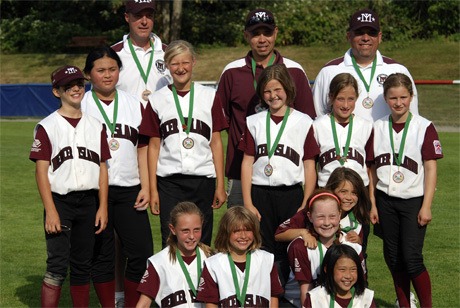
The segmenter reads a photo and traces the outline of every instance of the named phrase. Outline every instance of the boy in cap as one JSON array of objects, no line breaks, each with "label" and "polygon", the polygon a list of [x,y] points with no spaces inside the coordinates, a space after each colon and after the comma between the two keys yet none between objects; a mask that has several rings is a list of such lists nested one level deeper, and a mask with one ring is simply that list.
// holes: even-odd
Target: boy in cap
[{"label": "boy in cap", "polygon": [[58,307],[61,290],[70,265],[70,291],[74,307],[89,307],[89,296],[91,261],[93,255],[94,235],[103,231],[107,224],[107,207],[108,175],[105,161],[111,157],[102,124],[96,119],[81,112],[80,104],[84,94],[84,77],[80,69],[74,66],[64,66],[57,69],[51,74],[52,92],[61,102],[60,108],[38,123],[34,131],[34,139],[29,158],[36,163],[36,179],[39,191],[44,207],[44,224],[47,252],[47,267],[41,290],[41,307]]},{"label": "boy in cap", "polygon": [[238,144],[244,132],[246,125],[246,117],[264,109],[263,105],[256,93],[257,81],[264,68],[273,64],[285,64],[295,84],[296,90],[296,96],[292,107],[307,114],[312,118],[316,118],[309,81],[301,65],[289,59],[283,57],[275,48],[275,43],[279,29],[276,24],[274,16],[271,11],[259,8],[251,11],[246,15],[244,30],[244,37],[251,49],[246,56],[229,63],[224,69],[220,78],[215,99],[221,101],[229,126],[229,132],[225,172],[229,181],[228,190],[229,197],[227,202],[229,207],[243,204],[241,189],[241,165],[244,151],[238,150]]},{"label": "boy in cap", "polygon": [[124,17],[129,26],[129,34],[123,36],[123,40],[113,45],[112,48],[116,51],[123,63],[123,68],[120,72],[120,76],[117,88],[134,95],[146,106],[149,94],[171,83],[172,81],[163,59],[166,46],[156,34],[152,33],[154,22],[155,4],[154,0],[129,0],[125,2],[125,12]]},{"label": "boy in cap", "polygon": [[[328,93],[331,80],[339,73],[349,73],[353,75],[358,82],[360,92],[356,104],[354,113],[368,120],[373,122],[385,115],[389,114],[390,111],[383,97],[383,84],[387,76],[393,73],[402,73],[408,76],[413,80],[407,68],[390,58],[381,55],[378,48],[382,40],[382,34],[379,21],[379,17],[377,13],[369,9],[363,9],[355,12],[350,19],[346,37],[351,47],[344,56],[330,61],[321,70],[315,80],[313,88],[313,94],[315,105],[315,109],[318,116],[326,114],[330,112],[328,105]],[[413,83],[414,95],[411,106],[411,112],[418,115],[418,108],[417,91]]]}]

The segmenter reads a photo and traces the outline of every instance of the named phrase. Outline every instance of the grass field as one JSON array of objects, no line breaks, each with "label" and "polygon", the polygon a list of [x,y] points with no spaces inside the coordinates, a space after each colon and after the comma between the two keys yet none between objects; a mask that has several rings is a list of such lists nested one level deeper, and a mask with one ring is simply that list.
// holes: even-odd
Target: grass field
[{"label": "grass field", "polygon": [[[25,121],[0,121],[1,144],[0,161],[0,255],[0,307],[38,307],[41,281],[44,273],[46,256],[44,235],[42,226],[43,210],[34,179],[34,164],[27,159],[32,140],[32,133],[35,122]],[[430,272],[433,286],[434,307],[458,307],[459,302],[460,278],[459,201],[459,163],[458,154],[460,150],[458,133],[441,133],[440,136],[443,146],[445,158],[439,161],[438,178],[438,187],[433,206],[433,221],[428,229],[424,252],[426,264]],[[368,247],[369,284],[376,294],[376,300],[380,307],[391,307],[394,303],[395,297],[389,273],[383,261],[381,240],[371,235]],[[151,216],[152,229],[156,252],[160,246],[159,218]],[[61,301],[61,307],[72,306],[66,282]],[[216,225],[225,209],[215,211],[215,221]],[[91,306],[97,307],[96,297],[93,292]]]}]

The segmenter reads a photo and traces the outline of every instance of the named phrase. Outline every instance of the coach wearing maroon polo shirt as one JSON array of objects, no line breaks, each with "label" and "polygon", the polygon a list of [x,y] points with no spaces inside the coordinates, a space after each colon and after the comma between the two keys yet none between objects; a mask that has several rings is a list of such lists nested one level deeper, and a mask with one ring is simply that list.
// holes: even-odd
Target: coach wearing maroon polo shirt
[{"label": "coach wearing maroon polo shirt", "polygon": [[257,80],[264,68],[273,64],[285,63],[295,83],[296,89],[296,95],[293,105],[295,109],[308,114],[312,119],[316,117],[311,90],[307,76],[300,64],[284,57],[275,49],[275,43],[278,32],[273,13],[265,9],[255,9],[247,14],[244,31],[244,37],[251,49],[244,58],[238,59],[228,64],[224,69],[219,81],[216,96],[222,103],[225,115],[229,123],[229,132],[226,161],[226,175],[229,180],[228,190],[229,194],[228,207],[235,205],[243,205],[241,190],[241,167],[243,152],[237,149],[240,140],[245,129],[246,117],[255,113],[263,108],[255,91]]}]

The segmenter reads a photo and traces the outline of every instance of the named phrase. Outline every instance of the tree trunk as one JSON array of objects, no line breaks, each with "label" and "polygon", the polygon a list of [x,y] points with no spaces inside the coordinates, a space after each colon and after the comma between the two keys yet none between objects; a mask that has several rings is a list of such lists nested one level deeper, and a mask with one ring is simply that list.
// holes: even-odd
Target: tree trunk
[{"label": "tree trunk", "polygon": [[181,27],[181,23],[182,9],[183,0],[173,0],[173,8],[171,22],[171,35],[170,37],[171,41],[176,40],[180,38]]},{"label": "tree trunk", "polygon": [[160,11],[161,15],[162,29],[161,37],[163,42],[166,43],[170,41],[170,25],[171,21],[170,16],[170,1],[158,1],[161,6]]}]

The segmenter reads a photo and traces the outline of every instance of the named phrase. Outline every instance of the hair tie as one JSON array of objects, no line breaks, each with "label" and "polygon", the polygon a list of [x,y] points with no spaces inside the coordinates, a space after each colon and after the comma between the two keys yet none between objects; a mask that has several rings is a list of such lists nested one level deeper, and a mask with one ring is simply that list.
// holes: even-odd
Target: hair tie
[{"label": "hair tie", "polygon": [[309,201],[308,208],[310,209],[314,201],[318,198],[322,196],[329,196],[335,199],[338,203],[340,206],[340,201],[337,196],[331,193],[327,192],[324,192],[320,193],[311,198],[310,203]]}]

